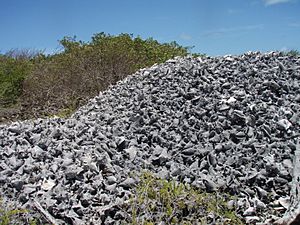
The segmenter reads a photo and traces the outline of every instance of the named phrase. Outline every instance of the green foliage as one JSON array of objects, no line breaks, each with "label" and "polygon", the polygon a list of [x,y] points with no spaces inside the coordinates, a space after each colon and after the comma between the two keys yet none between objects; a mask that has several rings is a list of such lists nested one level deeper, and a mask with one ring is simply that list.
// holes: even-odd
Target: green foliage
[{"label": "green foliage", "polygon": [[10,206],[7,210],[7,208],[3,206],[1,199],[0,202],[0,225],[20,224],[36,225],[37,224],[37,220],[33,219],[28,220],[30,221],[25,222],[21,215],[23,215],[28,213],[28,210],[22,209],[11,209]]},{"label": "green foliage", "polygon": [[25,78],[30,72],[32,67],[32,63],[28,59],[22,58],[14,58],[6,56],[0,55],[0,105],[6,106],[9,105],[14,104],[16,103],[18,98],[21,94],[22,88],[22,83]]},{"label": "green foliage", "polygon": [[51,56],[41,57],[36,61],[34,69],[30,75],[26,77],[23,87],[22,102],[26,102],[26,111],[32,110],[28,114],[34,114],[38,110],[38,116],[56,115],[65,109],[76,108],[86,103],[87,100],[96,95],[101,91],[139,69],[150,66],[156,63],[161,63],[176,56],[186,56],[189,52],[189,48],[180,46],[176,42],[166,43],[161,43],[151,38],[145,40],[139,37],[134,37],[129,34],[122,34],[115,36],[103,33],[93,35],[90,42],[77,41],[75,37],[65,37],[60,42],[63,48],[62,52]]},{"label": "green foliage", "polygon": [[[59,115],[66,117],[79,107],[85,104],[88,100],[106,89],[111,85],[140,69],[150,66],[156,63],[161,63],[176,56],[186,56],[190,52],[191,47],[183,47],[175,42],[165,43],[160,43],[152,38],[144,39],[129,34],[111,35],[103,33],[98,33],[92,36],[89,42],[78,41],[75,37],[64,37],[60,42],[62,48],[61,52],[51,55],[45,55],[37,51],[15,49],[10,51],[3,55],[0,54],[0,119],[6,117],[7,112],[20,112],[19,119],[27,119],[37,117],[47,117],[50,115]],[[192,56],[199,56],[197,53]]]},{"label": "green foliage", "polygon": [[177,181],[169,181],[157,178],[147,171],[141,175],[140,180],[134,195],[131,200],[130,208],[131,216],[128,222],[132,224],[156,224],[159,222],[163,222],[166,224],[207,224],[213,216],[218,224],[243,224],[240,218],[236,216],[235,212],[229,209],[227,205],[228,200],[232,199],[229,195],[222,193],[208,193],[202,192],[186,184],[175,182]]}]

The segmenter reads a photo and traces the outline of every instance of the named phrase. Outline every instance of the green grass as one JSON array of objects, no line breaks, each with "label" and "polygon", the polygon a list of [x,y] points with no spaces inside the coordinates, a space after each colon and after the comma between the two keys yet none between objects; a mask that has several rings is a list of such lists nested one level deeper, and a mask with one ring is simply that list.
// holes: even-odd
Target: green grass
[{"label": "green grass", "polygon": [[286,55],[290,55],[296,57],[294,56],[299,56],[300,54],[300,52],[298,50],[292,49],[294,50],[285,51],[281,51],[282,53]]},{"label": "green grass", "polygon": [[28,210],[24,209],[17,209],[10,207],[12,206],[3,205],[2,201],[0,199],[0,225],[4,225],[19,224],[37,225],[37,220],[33,218],[28,221],[25,221],[24,217],[24,214],[28,214],[29,212]]},{"label": "green grass", "polygon": [[291,50],[286,53],[293,56],[299,56],[300,54],[300,52],[297,50]]},{"label": "green grass", "polygon": [[160,179],[145,171],[140,177],[140,181],[135,191],[135,195],[131,198],[129,211],[131,215],[129,220],[127,222],[133,225],[137,225],[142,224],[146,225],[155,224],[162,221],[168,224],[207,224],[213,217],[216,218],[217,224],[243,224],[242,220],[236,215],[234,211],[228,208],[227,203],[232,197],[224,193],[210,193],[202,192],[186,184]]}]

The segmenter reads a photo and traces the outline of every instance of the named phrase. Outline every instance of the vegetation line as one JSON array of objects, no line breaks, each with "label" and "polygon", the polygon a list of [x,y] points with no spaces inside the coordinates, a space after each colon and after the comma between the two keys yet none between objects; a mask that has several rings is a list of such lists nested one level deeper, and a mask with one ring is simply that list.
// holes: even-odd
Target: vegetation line
[{"label": "vegetation line", "polygon": [[152,38],[144,39],[127,34],[122,34],[115,36],[103,33],[98,33],[93,36],[89,42],[84,42],[76,39],[76,37],[64,37],[60,42],[62,47],[62,51],[52,55],[46,55],[38,51],[22,50],[14,50],[10,51],[5,54],[0,55],[0,123],[6,120],[17,119],[25,119],[58,115],[64,117],[69,115],[80,106],[84,105],[88,100],[107,88],[109,85],[113,84],[139,69],[147,67],[157,63],[161,63],[176,56],[187,56],[190,52],[191,47],[184,47],[179,45],[175,42],[165,43],[160,43]]}]

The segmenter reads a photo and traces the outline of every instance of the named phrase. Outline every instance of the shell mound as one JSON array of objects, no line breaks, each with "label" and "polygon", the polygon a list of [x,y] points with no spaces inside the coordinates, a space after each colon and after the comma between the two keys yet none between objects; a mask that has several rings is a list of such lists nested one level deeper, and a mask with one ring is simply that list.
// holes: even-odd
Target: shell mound
[{"label": "shell mound", "polygon": [[220,189],[236,196],[237,211],[246,221],[253,223],[265,221],[275,216],[282,216],[288,205],[293,166],[292,159],[299,139],[300,121],[300,58],[275,52],[264,54],[257,52],[251,52],[240,56],[208,57],[195,58],[189,57],[170,60],[165,63],[141,70],[121,81],[90,101],[87,105],[81,108],[69,119],[49,119],[19,122],[0,127],[0,191],[3,199],[11,200],[20,206],[28,205],[34,199],[57,221],[78,224],[99,224],[122,223],[122,215],[113,207],[103,210],[104,206],[123,204],[130,197],[132,188],[136,182],[130,175],[132,171],[149,170],[161,178],[179,180],[204,190]]}]

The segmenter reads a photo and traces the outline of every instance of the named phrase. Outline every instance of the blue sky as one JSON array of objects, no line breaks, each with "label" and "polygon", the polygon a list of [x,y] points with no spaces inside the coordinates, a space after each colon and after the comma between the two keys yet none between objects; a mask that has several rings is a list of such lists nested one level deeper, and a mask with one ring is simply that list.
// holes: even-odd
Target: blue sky
[{"label": "blue sky", "polygon": [[239,54],[249,51],[260,51],[264,52],[274,50],[300,50],[300,0],[0,0],[0,53],[13,48],[26,48],[44,50],[48,53],[59,50],[59,40],[66,36],[72,36],[76,35],[79,40],[89,41],[93,34],[101,32],[113,34],[128,33],[145,38],[152,37],[161,42],[176,41],[183,46],[195,46],[192,51],[212,55]]}]

